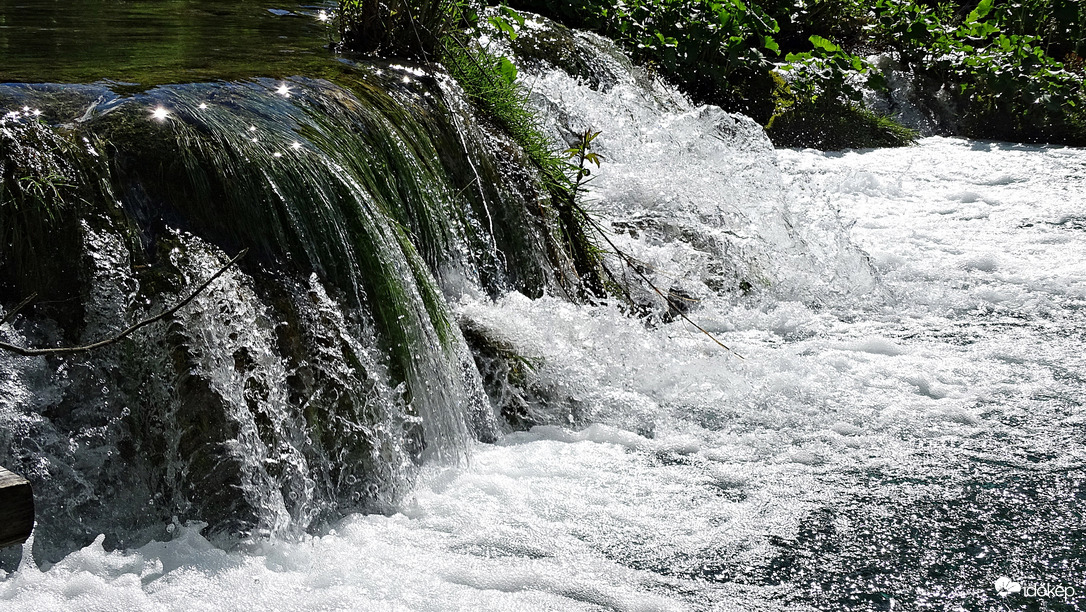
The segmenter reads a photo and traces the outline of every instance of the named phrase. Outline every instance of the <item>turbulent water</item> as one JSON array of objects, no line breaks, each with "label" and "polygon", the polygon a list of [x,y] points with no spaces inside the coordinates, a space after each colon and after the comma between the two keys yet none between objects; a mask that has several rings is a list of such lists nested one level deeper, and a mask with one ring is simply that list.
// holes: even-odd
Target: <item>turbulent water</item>
[{"label": "turbulent water", "polygon": [[[558,70],[523,71],[554,140],[594,127],[604,160],[590,184],[590,208],[660,288],[690,304],[689,316],[733,350],[726,351],[662,306],[616,258],[610,267],[627,277],[649,318],[629,317],[621,302],[581,306],[548,294],[533,300],[513,291],[493,299],[466,282],[449,303],[462,327],[523,358],[523,372],[504,390],[518,397],[534,429],[503,435],[493,444],[471,443],[467,462],[431,461],[387,515],[351,515],[312,535],[252,539],[240,548],[220,549],[200,535],[201,523],[165,522],[162,536],[149,544],[112,549],[113,532],[53,563],[35,563],[26,553],[21,567],[0,577],[0,608],[105,610],[340,609],[385,610],[914,610],[1086,609],[1086,433],[1082,345],[1086,328],[1086,151],[928,138],[912,149],[830,153],[773,150],[755,123],[708,107],[697,107],[605,52],[592,79],[575,79]],[[50,392],[42,371],[25,396]]]}]

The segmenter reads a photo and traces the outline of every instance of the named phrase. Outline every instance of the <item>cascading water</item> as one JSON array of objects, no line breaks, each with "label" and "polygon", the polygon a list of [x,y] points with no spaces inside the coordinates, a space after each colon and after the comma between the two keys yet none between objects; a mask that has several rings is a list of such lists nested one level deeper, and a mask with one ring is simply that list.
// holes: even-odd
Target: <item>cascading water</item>
[{"label": "cascading water", "polygon": [[[454,121],[444,100],[457,94],[412,68],[394,65],[343,68],[353,91],[322,81],[302,79],[166,86],[123,97],[105,87],[4,86],[0,96],[12,111],[3,120],[10,188],[32,194],[22,174],[58,190],[58,200],[12,199],[4,227],[9,246],[8,280],[25,295],[37,290],[47,316],[16,319],[16,341],[36,346],[89,343],[166,307],[226,263],[229,251],[251,248],[251,255],[164,325],[84,360],[0,355],[6,382],[13,390],[48,383],[43,405],[12,395],[4,404],[6,464],[52,486],[38,493],[42,504],[66,510],[40,520],[37,543],[45,558],[56,558],[122,520],[134,528],[110,536],[107,544],[124,546],[160,535],[170,520],[204,519],[213,534],[294,535],[346,511],[390,508],[415,460],[457,461],[471,437],[494,438],[495,426],[472,358],[444,302],[442,291],[543,290],[552,279],[542,247],[544,221],[531,217],[542,190],[511,185],[484,155],[490,138],[463,116]],[[62,283],[36,262],[65,260]],[[27,219],[37,219],[40,239],[28,238]],[[35,214],[34,206],[61,208],[55,215]],[[20,146],[37,138],[40,148]]]},{"label": "cascading water", "polygon": [[[290,100],[275,94],[280,82],[163,88],[116,102],[147,115],[158,103],[194,113],[208,91],[227,91],[245,111],[194,137],[194,158],[174,161],[152,137],[132,150],[157,152],[156,164],[114,165],[110,184],[143,186],[112,193],[161,254],[147,256],[110,217],[80,228],[82,282],[90,291],[84,339],[169,301],[227,261],[222,245],[251,246],[255,255],[164,330],[139,337],[136,351],[115,350],[96,365],[59,367],[41,359],[0,357],[5,416],[32,458],[66,493],[72,516],[43,526],[97,540],[49,565],[31,561],[0,578],[0,608],[37,609],[116,607],[138,609],[897,610],[1086,609],[1086,541],[1082,356],[1086,241],[1080,200],[1086,180],[1086,151],[931,138],[908,150],[833,153],[773,151],[753,123],[710,107],[694,107],[629,64],[604,40],[529,21],[517,44],[538,38],[566,49],[551,59],[574,74],[522,57],[522,75],[555,140],[594,127],[604,157],[587,203],[660,288],[691,303],[690,315],[745,358],[723,350],[658,305],[628,271],[634,298],[657,313],[643,320],[628,317],[621,302],[586,305],[529,293],[555,277],[501,244],[499,194],[472,192],[468,218],[385,206],[369,223],[395,218],[412,241],[387,240],[394,280],[416,289],[407,303],[446,374],[466,395],[453,429],[468,426],[479,383],[459,352],[441,348],[439,315],[455,318],[453,346],[464,329],[494,409],[531,431],[497,433],[495,444],[469,443],[470,463],[427,462],[412,485],[385,477],[411,464],[427,418],[370,299],[374,290],[329,249],[360,249],[348,236],[340,245],[312,245],[297,236],[334,234],[343,215],[307,216],[277,235],[244,222],[221,226],[212,215],[247,214],[293,189],[273,164],[289,151],[246,142],[252,124],[289,143],[319,141],[290,123],[327,125],[325,106],[315,119],[289,120],[332,87],[297,79]],[[231,550],[212,546],[200,529],[210,507],[190,508],[192,473],[222,474],[175,458],[205,448],[207,438],[235,440],[230,459],[262,528],[289,527]],[[370,484],[392,488],[358,505],[386,514],[352,514],[307,537],[302,504],[346,499]],[[318,184],[367,175],[340,141],[305,150],[322,158]],[[36,346],[61,340],[69,323],[59,315],[20,320],[4,337]],[[255,173],[166,182],[170,168],[244,168],[244,156],[207,166],[207,151],[255,154]],[[453,170],[439,154],[450,182],[419,180],[439,193],[458,194],[487,164],[479,156]],[[222,210],[195,211],[189,196],[229,191],[215,181],[260,188],[225,197]],[[116,473],[154,454],[170,458],[162,476],[137,463],[143,480],[171,484],[157,490]],[[482,150],[459,114],[445,140],[464,150]],[[420,201],[379,182],[359,190],[375,200]],[[137,425],[159,442],[136,453],[120,444]],[[119,394],[139,398],[155,422],[126,415]],[[139,215],[158,202],[174,212],[156,226]],[[118,501],[112,520],[89,512],[105,494]],[[426,300],[426,267],[442,290]],[[166,168],[164,175],[124,174],[126,168]],[[184,124],[149,124],[157,129],[204,125],[186,115]],[[154,294],[140,271],[156,265]],[[300,218],[288,203],[279,205],[282,220]],[[335,411],[365,407],[367,420]],[[175,523],[164,509],[191,509]],[[360,466],[340,480],[332,467]],[[173,497],[140,507],[159,490]],[[246,100],[278,109],[256,114]],[[354,507],[341,501],[325,519]]]}]

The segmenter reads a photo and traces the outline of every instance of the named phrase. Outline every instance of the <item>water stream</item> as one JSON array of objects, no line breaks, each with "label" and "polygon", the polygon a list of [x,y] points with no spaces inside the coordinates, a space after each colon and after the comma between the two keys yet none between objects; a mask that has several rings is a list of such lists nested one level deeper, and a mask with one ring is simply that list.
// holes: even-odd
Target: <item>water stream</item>
[{"label": "water stream", "polygon": [[315,76],[329,69],[331,53],[327,50],[332,22],[327,18],[335,2],[295,2],[267,3],[251,0],[235,0],[224,3],[209,3],[196,0],[47,0],[43,2],[0,0],[0,53],[5,60],[0,68],[0,81],[83,83],[106,79],[134,88],[198,80],[233,79],[256,76],[283,77],[301,74]]},{"label": "water stream", "polygon": [[[536,256],[509,262],[516,241],[486,228],[499,192],[471,194],[466,217],[427,215],[472,181],[417,147],[407,161],[424,187],[348,184],[353,210],[384,198],[418,205],[368,216],[367,236],[409,227],[413,243],[393,239],[374,251],[407,298],[407,313],[382,313],[367,273],[335,268],[365,246],[348,236],[329,244],[297,237],[345,223],[340,196],[316,194],[327,214],[279,224],[285,237],[207,222],[210,213],[157,194],[146,175],[119,182],[145,191],[114,194],[137,219],[141,203],[168,201],[178,211],[144,240],[161,241],[159,260],[186,281],[222,265],[224,244],[264,249],[263,260],[233,272],[163,335],[143,338],[136,353],[75,365],[0,355],[0,410],[12,456],[62,486],[71,509],[57,508],[22,554],[0,574],[0,609],[266,610],[1086,610],[1086,382],[1082,348],[1086,329],[1086,151],[932,137],[908,149],[829,153],[773,149],[754,122],[710,107],[695,107],[592,36],[575,35],[575,47],[592,59],[590,76],[526,64],[521,74],[556,143],[591,126],[605,160],[590,185],[590,208],[660,287],[692,304],[688,315],[734,350],[726,352],[659,304],[627,271],[647,318],[630,317],[621,301],[576,305],[558,294]],[[179,132],[208,151],[243,151],[262,160],[244,184],[261,185],[261,199],[227,198],[227,211],[244,214],[286,181],[347,184],[367,174],[320,140],[327,117],[338,112],[357,125],[385,117],[403,139],[394,111],[374,118],[336,85],[295,78],[289,99],[277,93],[281,80],[161,87],[138,95],[86,89],[71,108],[120,108],[115,118],[165,105],[185,118]],[[126,481],[132,419],[122,411],[142,409],[157,452],[173,457],[191,453],[188,392],[230,418],[199,430],[244,447],[231,455],[233,525],[188,486],[200,463],[169,460]],[[148,295],[132,258],[146,257],[106,222],[82,232],[88,246],[81,268],[103,294],[88,300],[87,333],[145,305],[140,300],[181,292],[176,280]],[[297,397],[299,389],[338,397],[316,405],[369,410],[361,424],[322,439]],[[380,321],[409,315],[425,364],[398,358]],[[5,330],[6,338],[49,342],[62,335],[63,322],[41,317]],[[300,142],[320,161],[267,172]],[[478,407],[487,399],[514,407],[527,432]],[[427,106],[425,90],[455,107],[455,91],[447,86],[394,94]],[[5,96],[55,96],[73,89],[10,87]],[[455,133],[479,139],[465,150],[486,150],[487,135],[454,120]],[[199,120],[200,103],[228,100],[230,109]],[[245,145],[249,126],[283,147]],[[392,160],[383,140],[368,140],[368,155]],[[443,449],[419,464],[419,439]],[[1002,595],[994,583],[1003,576],[1024,588]],[[290,220],[294,198],[286,195],[277,211]],[[342,440],[358,444],[345,456],[331,456]],[[139,409],[115,398],[149,397]],[[239,545],[230,530],[249,530]]]}]

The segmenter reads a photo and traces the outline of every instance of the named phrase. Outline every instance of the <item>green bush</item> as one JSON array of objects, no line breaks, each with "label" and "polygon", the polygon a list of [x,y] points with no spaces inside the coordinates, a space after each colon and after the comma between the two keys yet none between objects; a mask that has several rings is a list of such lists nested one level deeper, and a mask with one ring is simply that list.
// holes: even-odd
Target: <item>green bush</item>
[{"label": "green bush", "polygon": [[576,0],[568,2],[549,0],[513,0],[510,4],[514,7],[543,14],[573,27],[593,30],[622,44],[636,62],[653,67],[696,100],[720,105],[729,110],[745,113],[764,123],[772,113],[771,94],[773,83],[770,75],[773,65],[771,60],[779,50],[773,35],[779,30],[775,19],[756,5],[737,0]]},{"label": "green bush", "polygon": [[[876,42],[920,74],[949,88],[959,105],[961,130],[966,136],[1033,142],[1086,144],[1086,118],[1082,110],[1086,103],[1082,91],[1083,79],[1045,51],[1054,44],[1027,32],[1024,23],[1048,23],[1043,11],[1051,2],[1036,0],[1019,4],[982,0],[963,16],[957,11],[938,11],[904,0],[878,0],[874,9],[877,25]],[[1082,32],[1080,19],[1069,26]],[[1026,19],[1024,11],[1036,11],[1034,18]],[[1052,40],[1064,40],[1061,33]]]},{"label": "green bush", "polygon": [[[1047,55],[1063,62],[1086,55],[1086,38],[1083,34],[1086,23],[1086,4],[1079,0],[1017,0],[1013,2],[1003,0],[992,4],[987,18],[997,24],[1005,34],[1036,37]],[[952,12],[952,22],[956,23],[980,5],[974,0],[963,3],[958,1],[950,4],[956,8]]]},{"label": "green bush", "polygon": [[[881,89],[882,78],[862,57],[874,52],[890,51],[926,81],[950,88],[961,111],[960,122],[963,135],[1025,141],[1081,143],[1086,139],[1086,101],[1081,93],[1084,70],[1086,3],[1076,0],[879,0],[873,4],[859,0],[764,0],[757,4],[726,0],[513,0],[512,5],[554,18],[571,27],[589,29],[621,42],[638,63],[654,68],[698,101],[717,104],[728,110],[744,112],[764,124],[795,106],[790,115],[855,117],[862,107],[861,87]],[[775,69],[788,77],[790,92],[782,106],[774,88],[772,74]],[[773,60],[783,52],[784,61],[774,65]],[[878,125],[890,126],[883,117]]]}]

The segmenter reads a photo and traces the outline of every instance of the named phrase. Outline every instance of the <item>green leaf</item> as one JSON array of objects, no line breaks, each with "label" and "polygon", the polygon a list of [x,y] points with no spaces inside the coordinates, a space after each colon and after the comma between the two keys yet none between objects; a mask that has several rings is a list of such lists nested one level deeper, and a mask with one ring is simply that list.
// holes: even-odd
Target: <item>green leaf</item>
[{"label": "green leaf", "polygon": [[520,13],[513,9],[503,4],[500,8],[501,12],[508,18],[512,20],[522,27],[525,25],[525,19]]},{"label": "green leaf", "polygon": [[977,7],[967,16],[965,23],[975,23],[985,18],[991,10],[995,0],[981,0]]},{"label": "green leaf", "polygon": [[517,34],[512,25],[504,18],[500,16],[492,16],[488,18],[488,22],[497,29],[508,36],[510,40],[516,40]]},{"label": "green leaf", "polygon": [[507,82],[511,84],[515,82],[518,74],[518,71],[515,65],[506,57],[501,57],[498,68],[500,72]]},{"label": "green leaf", "polygon": [[838,46],[827,39],[818,35],[813,35],[808,38],[815,48],[822,49],[828,52],[833,53],[838,50]]}]

